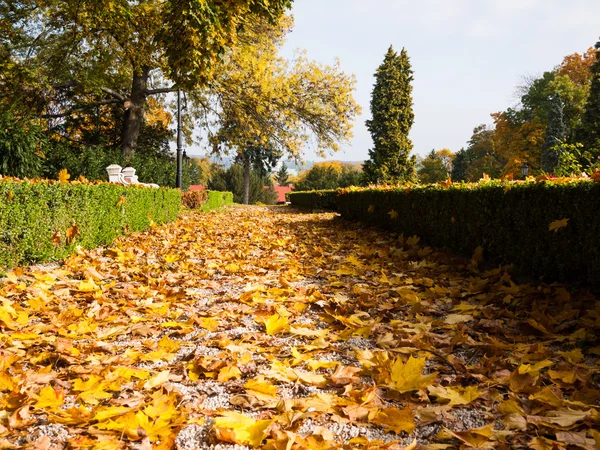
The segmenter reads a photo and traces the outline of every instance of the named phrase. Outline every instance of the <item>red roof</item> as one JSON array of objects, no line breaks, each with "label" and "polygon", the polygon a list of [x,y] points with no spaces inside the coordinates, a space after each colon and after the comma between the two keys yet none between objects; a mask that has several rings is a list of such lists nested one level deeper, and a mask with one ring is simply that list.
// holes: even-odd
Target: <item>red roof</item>
[{"label": "red roof", "polygon": [[284,203],[286,202],[286,198],[285,194],[290,192],[294,189],[293,185],[282,186],[276,185],[273,187],[277,195],[277,202],[280,203]]},{"label": "red roof", "polygon": [[206,186],[204,185],[190,185],[189,188],[190,191],[202,191],[206,190]]}]

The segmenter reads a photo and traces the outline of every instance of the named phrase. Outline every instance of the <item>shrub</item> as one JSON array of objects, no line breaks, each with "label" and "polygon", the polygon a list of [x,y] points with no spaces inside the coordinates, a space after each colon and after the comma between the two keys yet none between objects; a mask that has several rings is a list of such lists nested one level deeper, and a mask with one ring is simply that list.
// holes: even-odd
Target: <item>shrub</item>
[{"label": "shrub", "polygon": [[[547,280],[559,280],[583,282],[600,287],[600,221],[596,218],[600,207],[600,184],[583,179],[557,179],[553,181],[527,182],[505,182],[495,181],[479,184],[463,184],[419,186],[415,187],[340,190],[334,197],[335,206],[344,218],[402,233],[406,236],[417,235],[427,244],[470,256],[476,247],[483,246],[487,259],[501,263],[514,264],[529,273],[543,276]],[[315,192],[303,197],[293,192],[290,196],[293,205],[319,207],[322,200]],[[563,219],[568,219],[565,226],[553,231],[549,225]],[[331,198],[332,194],[328,191],[324,198]]]},{"label": "shrub", "polygon": [[321,191],[306,191],[298,192],[296,191],[286,194],[292,205],[297,207],[318,210],[336,210],[337,208],[336,198],[338,194],[338,190],[323,190]]},{"label": "shrub", "polygon": [[208,195],[207,191],[187,191],[182,193],[182,202],[184,207],[191,209],[195,209],[200,207],[204,205],[208,199]]},{"label": "shrub", "polygon": [[233,195],[231,192],[215,191],[205,191],[209,194],[206,202],[202,208],[203,211],[207,211],[219,208],[223,206],[233,204]]},{"label": "shrub", "polygon": [[158,224],[176,220],[181,206],[181,193],[174,189],[153,189],[141,187],[127,187],[113,184],[59,183],[47,180],[27,182],[6,178],[0,180],[0,267],[10,267],[60,259],[72,253],[76,246],[91,248],[111,243],[117,235],[127,232],[142,231],[149,227],[153,221]]}]

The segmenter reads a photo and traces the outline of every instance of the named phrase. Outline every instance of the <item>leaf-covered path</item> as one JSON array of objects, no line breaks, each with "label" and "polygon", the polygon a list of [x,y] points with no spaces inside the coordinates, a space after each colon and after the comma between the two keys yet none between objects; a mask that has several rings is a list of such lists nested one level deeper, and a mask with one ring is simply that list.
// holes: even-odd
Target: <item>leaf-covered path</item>
[{"label": "leaf-covered path", "polygon": [[172,448],[187,449],[264,447],[273,449],[384,448],[597,448],[600,440],[600,391],[599,352],[600,304],[593,296],[556,285],[517,285],[503,269],[479,272],[476,262],[464,262],[419,246],[416,238],[407,239],[343,222],[332,214],[298,214],[288,208],[238,207],[206,214],[188,214],[178,222],[123,238],[110,249],[97,249],[69,258],[63,265],[12,271],[0,285],[0,448]]}]

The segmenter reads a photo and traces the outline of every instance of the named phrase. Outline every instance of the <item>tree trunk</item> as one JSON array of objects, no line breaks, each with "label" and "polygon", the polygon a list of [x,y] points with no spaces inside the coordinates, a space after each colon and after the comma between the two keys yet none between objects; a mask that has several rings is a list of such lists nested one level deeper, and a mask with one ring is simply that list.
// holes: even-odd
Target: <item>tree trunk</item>
[{"label": "tree trunk", "polygon": [[126,159],[130,159],[133,155],[137,146],[137,142],[143,118],[144,107],[147,99],[147,89],[150,69],[146,66],[142,68],[141,73],[134,73],[132,81],[131,95],[126,104],[123,127],[122,138],[122,148],[123,154]]},{"label": "tree trunk", "polygon": [[251,168],[251,164],[249,155],[245,153],[244,158],[244,187],[243,204],[248,205],[249,203],[250,184]]}]

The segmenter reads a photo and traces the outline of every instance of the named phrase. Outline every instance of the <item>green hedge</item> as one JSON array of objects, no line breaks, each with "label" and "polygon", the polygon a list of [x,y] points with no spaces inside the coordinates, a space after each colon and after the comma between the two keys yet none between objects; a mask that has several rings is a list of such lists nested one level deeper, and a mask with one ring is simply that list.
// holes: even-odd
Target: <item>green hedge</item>
[{"label": "green hedge", "polygon": [[[181,206],[181,193],[174,189],[154,189],[139,187],[128,187],[111,184],[62,184],[51,181],[24,182],[0,179],[0,267],[5,268],[61,259],[72,253],[76,246],[91,248],[110,243],[116,236],[125,232],[142,231],[149,227],[151,220],[158,224],[176,220]],[[67,230],[77,225],[79,234],[71,243],[66,242]]]},{"label": "green hedge", "polygon": [[[390,189],[360,189],[340,190],[335,199],[336,208],[344,218],[402,233],[406,236],[417,235],[427,244],[470,256],[477,246],[484,247],[486,258],[494,262],[514,264],[526,272],[543,276],[547,280],[578,281],[600,287],[600,183],[577,179],[566,182],[534,182],[520,183],[495,181],[481,184],[456,184],[446,187],[436,185]],[[551,222],[568,218],[568,225],[555,231],[549,230]],[[290,196],[294,205],[296,196]]]},{"label": "green hedge", "polygon": [[219,208],[223,206],[233,204],[233,195],[231,192],[221,191],[207,191],[208,195],[206,202],[202,207],[202,211],[207,211]]},{"label": "green hedge", "polygon": [[336,202],[336,198],[338,194],[338,190],[322,190],[320,191],[295,191],[286,194],[288,200],[294,206],[301,208],[316,210],[336,210],[337,207]]}]

